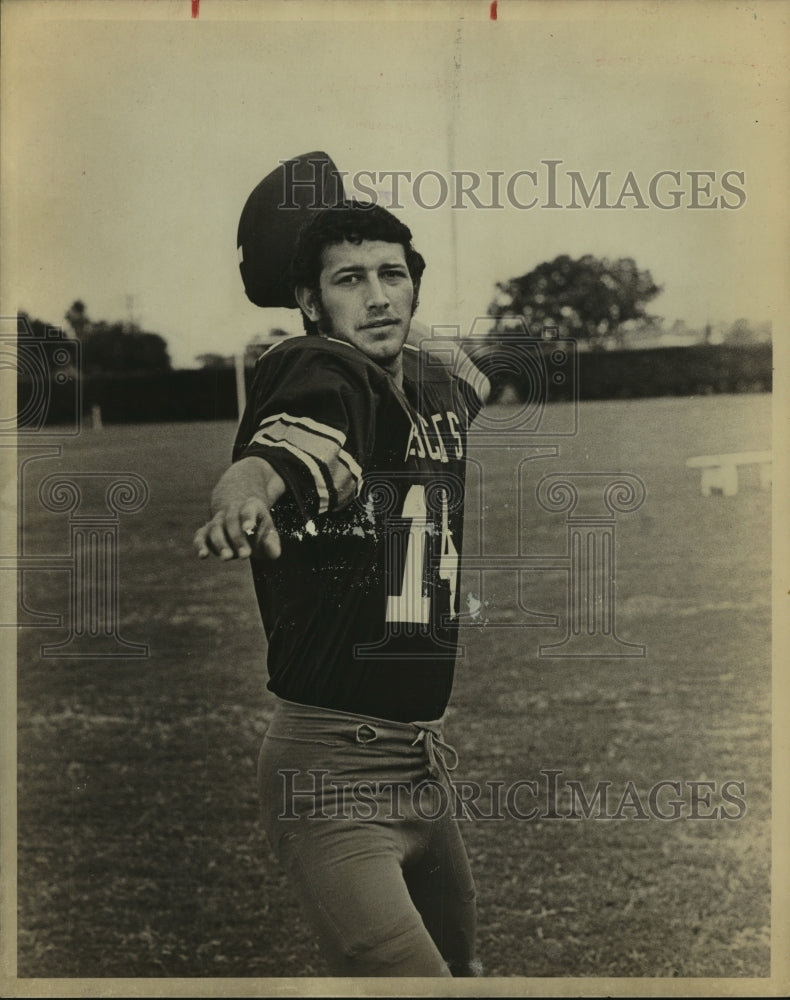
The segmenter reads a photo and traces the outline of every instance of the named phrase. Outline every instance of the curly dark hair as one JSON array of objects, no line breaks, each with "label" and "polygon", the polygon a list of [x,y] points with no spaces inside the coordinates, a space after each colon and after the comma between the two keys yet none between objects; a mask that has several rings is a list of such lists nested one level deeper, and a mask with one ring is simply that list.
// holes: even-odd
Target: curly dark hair
[{"label": "curly dark hair", "polygon": [[[356,244],[366,241],[380,241],[399,244],[403,247],[407,267],[414,289],[413,310],[417,308],[421,280],[426,264],[421,254],[413,248],[411,230],[390,212],[375,203],[348,200],[317,212],[300,232],[291,268],[291,284],[294,289],[302,287],[318,292],[322,265],[322,254],[325,247],[347,241]],[[318,334],[318,325],[302,313],[303,323],[307,334]]]}]

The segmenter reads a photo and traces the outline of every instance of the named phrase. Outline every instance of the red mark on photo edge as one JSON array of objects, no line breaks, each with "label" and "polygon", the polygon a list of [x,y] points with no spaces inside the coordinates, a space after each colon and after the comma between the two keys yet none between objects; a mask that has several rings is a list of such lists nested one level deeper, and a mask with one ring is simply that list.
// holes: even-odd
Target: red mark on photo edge
[{"label": "red mark on photo edge", "polygon": [[493,0],[490,4],[490,18],[493,22],[497,20],[497,0]]},{"label": "red mark on photo edge", "polygon": [[191,15],[193,19],[199,18],[199,12],[200,0],[191,0]]}]

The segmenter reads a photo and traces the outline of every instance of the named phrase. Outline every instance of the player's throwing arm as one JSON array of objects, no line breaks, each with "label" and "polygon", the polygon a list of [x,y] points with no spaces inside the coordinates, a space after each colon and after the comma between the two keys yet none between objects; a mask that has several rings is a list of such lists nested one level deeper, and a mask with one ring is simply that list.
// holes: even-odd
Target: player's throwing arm
[{"label": "player's throwing arm", "polygon": [[217,484],[212,494],[211,505],[212,518],[196,531],[194,542],[199,558],[205,558],[211,554],[223,560],[250,558],[254,547],[257,554],[276,560],[281,554],[280,539],[271,514],[271,508],[286,490],[283,480],[266,460],[252,456],[243,459],[228,468]]}]

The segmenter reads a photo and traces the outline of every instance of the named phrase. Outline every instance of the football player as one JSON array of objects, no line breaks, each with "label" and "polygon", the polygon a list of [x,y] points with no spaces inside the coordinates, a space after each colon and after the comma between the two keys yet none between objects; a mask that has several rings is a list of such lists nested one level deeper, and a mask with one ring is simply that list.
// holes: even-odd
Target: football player
[{"label": "football player", "polygon": [[194,535],[198,556],[249,559],[268,645],[268,686],[278,700],[259,757],[259,786],[267,836],[291,878],[332,971],[338,975],[433,976],[474,975],[475,889],[457,819],[462,811],[450,775],[458,756],[445,741],[442,720],[450,697],[457,646],[466,435],[485,393],[485,379],[465,362],[454,365],[406,344],[425,266],[407,227],[381,206],[346,201],[315,213],[300,235],[292,268],[293,287],[307,334],[271,346],[260,359],[234,447],[233,462],[211,494],[212,518]]}]

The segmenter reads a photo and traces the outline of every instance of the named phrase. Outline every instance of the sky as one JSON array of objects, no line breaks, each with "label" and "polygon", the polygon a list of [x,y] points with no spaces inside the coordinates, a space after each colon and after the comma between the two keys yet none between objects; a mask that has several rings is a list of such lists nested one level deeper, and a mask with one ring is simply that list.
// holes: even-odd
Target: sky
[{"label": "sky", "polygon": [[[175,367],[191,367],[201,352],[233,353],[273,326],[300,329],[296,312],[260,310],[244,297],[234,244],[239,215],[250,191],[280,160],[314,149],[325,149],[343,171],[373,171],[379,198],[387,205],[392,185],[386,171],[408,171],[399,211],[428,263],[419,313],[423,323],[471,329],[494,295],[496,285],[562,253],[634,258],[664,289],[649,311],[694,325],[748,319],[780,323],[787,312],[788,6],[785,2],[551,3],[499,0],[495,22],[488,3],[311,3],[203,0],[194,19],[189,0],[3,0],[2,131],[3,316],[20,310],[57,325],[73,300],[82,299],[92,319],[131,319],[166,338]],[[491,174],[500,175],[499,207],[454,206],[451,184],[460,170],[480,174],[479,202],[494,203]],[[572,204],[571,176],[590,188],[606,171],[608,208]],[[654,195],[665,204],[680,190],[678,209],[659,208],[650,197],[650,183],[663,171]],[[557,161],[555,200],[549,196],[549,160]]]}]

